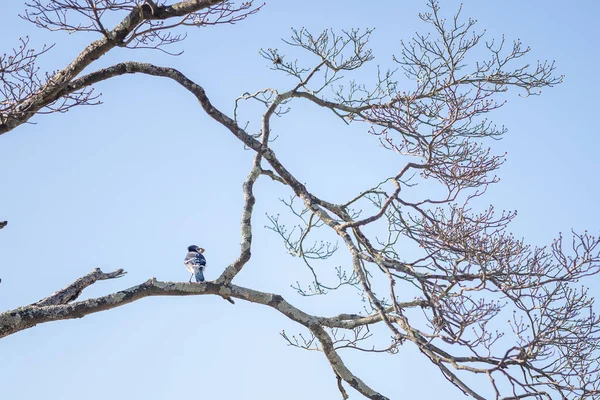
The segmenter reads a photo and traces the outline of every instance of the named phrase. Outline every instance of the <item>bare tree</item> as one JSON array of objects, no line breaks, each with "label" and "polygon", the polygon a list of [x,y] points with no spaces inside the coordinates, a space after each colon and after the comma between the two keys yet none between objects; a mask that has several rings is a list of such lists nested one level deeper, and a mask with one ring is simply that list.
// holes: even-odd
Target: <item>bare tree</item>
[{"label": "bare tree", "polygon": [[[435,0],[420,17],[434,32],[403,43],[401,51],[395,58],[397,70],[381,71],[370,84],[345,81],[343,73],[358,69],[374,58],[367,46],[371,30],[315,33],[296,29],[285,44],[312,55],[312,64],[289,58],[284,50],[266,49],[260,54],[272,63],[272,69],[294,77],[296,83],[283,90],[270,88],[238,97],[231,117],[212,105],[205,90],[176,69],[137,62],[123,62],[82,75],[82,71],[115,47],[150,48],[168,52],[169,45],[185,39],[179,28],[238,22],[261,8],[251,1],[238,5],[224,0],[185,0],[168,5],[163,1],[109,0],[30,0],[24,17],[40,28],[73,32],[92,31],[101,35],[62,70],[40,77],[35,61],[52,49],[30,50],[27,39],[1,60],[0,134],[11,131],[38,114],[67,111],[71,107],[98,103],[91,86],[115,76],[137,73],[170,79],[195,96],[203,110],[256,155],[242,189],[245,201],[241,216],[241,252],[214,282],[198,283],[161,282],[153,278],[134,287],[89,300],[77,301],[82,290],[98,281],[123,276],[123,270],[106,273],[97,269],[37,303],[0,313],[0,338],[45,322],[82,317],[121,306],[148,296],[218,295],[230,301],[241,299],[273,308],[306,328],[307,333],[295,336],[281,333],[290,345],[323,352],[332,366],[342,398],[348,398],[345,383],[371,400],[387,398],[347,368],[337,351],[342,348],[395,354],[402,345],[416,346],[457,389],[472,397],[505,399],[596,398],[600,396],[598,353],[600,320],[592,310],[593,300],[576,282],[600,269],[600,239],[587,233],[575,233],[567,240],[560,236],[547,247],[532,247],[506,233],[515,212],[495,212],[493,206],[477,211],[488,186],[497,182],[494,172],[504,163],[504,155],[497,155],[483,143],[506,132],[489,121],[486,115],[502,106],[513,91],[528,96],[561,82],[551,63],[526,64],[529,49],[520,42],[486,41],[471,19],[462,17],[460,10],[450,19],[443,18]],[[341,204],[319,198],[289,170],[273,149],[270,124],[273,117],[285,114],[299,97],[327,110],[349,124],[362,124],[405,163],[394,175],[381,177],[377,183]],[[291,197],[283,202],[290,212],[285,217],[269,216],[271,230],[280,235],[289,254],[302,259],[315,278],[309,287],[296,286],[300,296],[324,295],[342,287],[354,288],[365,297],[365,310],[355,309],[334,317],[311,316],[277,295],[234,285],[233,280],[251,258],[255,182],[264,175],[289,189]],[[245,101],[257,101],[265,105],[259,135],[249,133],[237,117]],[[330,259],[341,248],[320,238],[335,234],[347,254],[348,265],[335,270],[336,279],[329,283]],[[489,392],[479,394],[472,385],[481,378],[489,382]],[[375,326],[380,326],[378,345],[392,334],[388,345],[372,347]],[[106,27],[107,16],[126,15],[114,28]],[[436,190],[421,191],[422,185],[436,186]]]}]

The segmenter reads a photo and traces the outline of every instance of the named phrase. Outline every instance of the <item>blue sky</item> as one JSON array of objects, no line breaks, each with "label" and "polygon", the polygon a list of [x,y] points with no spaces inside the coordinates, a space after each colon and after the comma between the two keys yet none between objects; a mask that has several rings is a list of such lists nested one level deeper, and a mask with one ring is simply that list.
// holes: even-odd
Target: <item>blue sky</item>
[{"label": "blue sky", "polygon": [[[126,76],[97,85],[104,104],[35,118],[36,125],[22,126],[0,137],[0,219],[10,223],[0,234],[0,310],[10,309],[37,301],[99,266],[106,271],[123,268],[129,272],[124,278],[99,283],[86,290],[85,297],[100,296],[154,278],[181,282],[189,278],[182,262],[188,245],[195,243],[207,248],[207,279],[214,279],[237,255],[239,248],[239,223],[243,197],[240,189],[253,157],[239,142],[205,115],[194,98],[174,84],[157,78]],[[271,309],[239,301],[233,306],[219,298],[203,296],[183,298],[148,298],[118,309],[75,320],[44,324],[0,340],[0,385],[6,399],[76,399],[135,398],[158,399],[199,396],[226,398],[339,398],[332,370],[323,355],[288,347],[278,333],[283,329],[292,335],[303,330]],[[597,21],[600,5],[595,1],[565,2],[488,2],[464,0],[464,15],[475,17],[491,37],[519,38],[532,48],[533,59],[556,59],[558,73],[565,75],[564,83],[533,98],[514,97],[492,117],[510,130],[502,141],[491,143],[497,153],[508,151],[508,160],[499,173],[501,182],[489,190],[485,200],[501,209],[516,209],[520,212],[510,231],[535,245],[547,244],[560,232],[588,229],[596,234],[600,225],[598,175],[600,169],[598,127],[594,122],[600,93]],[[177,68],[204,87],[214,104],[231,115],[234,99],[242,93],[268,87],[288,89],[291,81],[268,69],[268,63],[258,55],[259,48],[285,47],[279,38],[289,36],[291,27],[305,27],[311,30],[376,27],[372,40],[376,64],[392,68],[391,55],[399,51],[399,41],[425,28],[416,15],[425,8],[425,1],[380,1],[373,7],[361,1],[307,1],[301,2],[269,1],[262,11],[237,25],[190,30],[180,57],[170,57],[158,52],[120,50],[100,60],[95,68],[135,59]],[[319,196],[336,201],[369,185],[400,165],[396,156],[380,147],[364,125],[348,129],[337,118],[306,103],[296,103],[291,113],[273,124],[279,137],[274,146],[277,154],[293,173]],[[348,310],[343,306],[358,302],[355,294],[349,291],[326,298],[300,298],[289,286],[298,280],[307,283],[311,277],[298,260],[288,257],[278,237],[262,227],[268,223],[264,213],[285,212],[277,198],[289,194],[268,180],[260,180],[256,188],[253,259],[237,279],[239,285],[282,294],[288,301],[310,312],[326,316]],[[412,348],[406,345],[397,356],[341,352],[341,356],[362,379],[391,398],[464,398]],[[41,62],[48,71],[61,68],[96,36],[90,34],[70,35],[40,31],[17,17],[25,6],[19,0],[5,3],[0,18],[0,48],[6,53],[20,36],[29,35],[34,46],[57,42],[56,47]],[[443,1],[443,11],[449,16],[459,5],[457,1]],[[585,281],[598,294],[598,277]],[[372,68],[355,78],[370,81]],[[259,114],[248,114],[251,126],[259,121]]]}]

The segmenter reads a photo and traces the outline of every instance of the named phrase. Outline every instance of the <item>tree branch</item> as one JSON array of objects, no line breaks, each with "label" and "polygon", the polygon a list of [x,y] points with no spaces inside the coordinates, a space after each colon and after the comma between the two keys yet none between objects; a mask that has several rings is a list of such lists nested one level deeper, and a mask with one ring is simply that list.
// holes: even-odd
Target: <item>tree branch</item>
[{"label": "tree branch", "polygon": [[65,288],[56,292],[53,294],[31,305],[40,307],[54,305],[64,305],[77,299],[85,288],[95,283],[100,280],[119,278],[125,275],[126,273],[122,268],[109,273],[104,273],[98,267],[92,272],[77,280]]},{"label": "tree branch", "polygon": [[387,400],[388,398],[373,390],[351,372],[345,365],[335,350],[332,341],[330,337],[321,326],[317,324],[313,324],[309,328],[312,333],[318,338],[322,346],[323,351],[331,365],[335,373],[351,386],[366,397],[375,400]]},{"label": "tree branch", "polygon": [[[20,103],[15,112],[7,113],[0,121],[0,135],[10,131],[28,121],[43,108],[53,103],[71,91],[64,89],[74,78],[93,62],[100,58],[113,48],[120,46],[127,36],[137,28],[144,20],[144,13],[140,12],[141,8],[136,7],[113,29],[100,39],[93,42],[84,49],[69,65],[52,76],[47,82],[42,85],[38,91]],[[147,15],[154,19],[165,19],[179,17],[201,10],[225,1],[226,0],[187,0],[160,8],[160,15]]]},{"label": "tree branch", "polygon": [[101,297],[72,302],[84,288],[100,280],[117,278],[126,274],[122,269],[109,273],[104,273],[97,268],[92,272],[77,280],[65,288],[34,304],[7,311],[0,314],[0,339],[39,324],[55,321],[73,319],[123,306],[146,297],[155,296],[175,296],[218,295],[222,297],[234,297],[273,308],[292,320],[310,329],[320,341],[325,353],[337,375],[362,394],[372,399],[388,399],[372,389],[350,372],[334,349],[331,339],[319,324],[330,319],[314,316],[306,313],[290,304],[280,295],[262,292],[234,285],[209,282],[196,283],[163,282],[152,278],[143,283],[121,291]]}]

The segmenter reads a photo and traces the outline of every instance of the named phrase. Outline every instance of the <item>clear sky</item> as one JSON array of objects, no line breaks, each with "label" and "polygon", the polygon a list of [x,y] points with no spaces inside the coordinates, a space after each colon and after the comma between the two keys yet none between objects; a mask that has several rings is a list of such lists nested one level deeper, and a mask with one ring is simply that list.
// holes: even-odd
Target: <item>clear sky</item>
[{"label": "clear sky", "polygon": [[[0,311],[36,302],[98,266],[107,271],[123,267],[129,273],[121,279],[97,283],[85,291],[85,297],[99,296],[141,283],[150,277],[170,281],[185,281],[189,277],[182,263],[188,245],[196,243],[206,248],[207,278],[212,280],[238,255],[240,238],[241,186],[251,164],[252,153],[205,115],[194,98],[175,84],[157,78],[126,76],[97,85],[104,105],[35,118],[36,125],[26,125],[0,137],[0,219],[10,223],[0,234]],[[234,307],[217,297],[147,298],[127,306],[75,320],[44,324],[0,340],[0,387],[4,399],[122,399],[221,398],[270,399],[340,398],[332,371],[323,354],[288,347],[278,332],[299,333],[302,329],[271,309],[238,301]],[[599,129],[593,118],[598,114],[598,17],[600,5],[597,1],[464,1],[464,15],[475,17],[490,36],[521,40],[531,46],[534,59],[555,59],[564,83],[533,98],[511,97],[508,105],[492,117],[510,130],[503,141],[491,143],[496,152],[508,151],[508,161],[500,171],[501,182],[489,190],[486,200],[501,209],[518,209],[519,216],[510,231],[536,245],[548,244],[559,232],[588,229],[596,234],[600,227],[598,172]],[[305,27],[311,30],[375,27],[372,44],[377,63],[390,68],[401,39],[409,39],[414,31],[425,29],[416,14],[425,9],[425,1],[269,1],[260,13],[236,25],[189,30],[180,58],[149,51],[117,51],[99,62],[97,67],[134,59],[177,68],[204,87],[214,104],[231,115],[234,99],[244,92],[269,87],[288,89],[290,81],[268,69],[268,63],[258,55],[259,48],[284,47],[279,38],[290,36],[289,27]],[[296,103],[292,112],[273,125],[280,139],[273,145],[283,162],[318,195],[336,201],[371,184],[399,163],[394,154],[381,148],[365,126],[349,129],[333,116],[304,103]],[[240,285],[281,294],[294,305],[324,316],[347,310],[344,306],[357,300],[353,291],[331,298],[301,298],[289,287],[298,280],[307,284],[311,278],[300,262],[286,255],[278,236],[264,228],[267,213],[285,212],[276,198],[287,195],[274,183],[265,180],[258,183],[253,258],[236,280]],[[408,344],[396,356],[340,352],[351,368],[370,385],[391,398],[460,399],[465,398]],[[20,36],[30,35],[33,46],[57,42],[41,65],[48,70],[60,69],[96,36],[89,34],[69,35],[38,30],[18,17],[24,8],[22,0],[3,3],[0,18],[0,50],[7,53]],[[460,3],[443,0],[443,12],[450,16]],[[599,294],[599,277],[585,281]],[[355,76],[367,82],[373,77],[366,73]],[[248,114],[254,127],[260,116]]]}]

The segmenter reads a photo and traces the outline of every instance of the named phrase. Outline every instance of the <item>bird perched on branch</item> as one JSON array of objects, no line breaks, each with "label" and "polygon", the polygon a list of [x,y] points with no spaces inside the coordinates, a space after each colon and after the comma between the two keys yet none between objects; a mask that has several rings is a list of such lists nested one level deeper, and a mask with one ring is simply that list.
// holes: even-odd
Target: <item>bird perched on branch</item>
[{"label": "bird perched on branch", "polygon": [[191,274],[189,282],[191,282],[192,277],[195,276],[196,282],[204,282],[205,279],[203,273],[206,267],[206,259],[202,254],[205,250],[196,245],[192,245],[188,247],[188,252],[185,258],[184,263],[187,269]]}]

